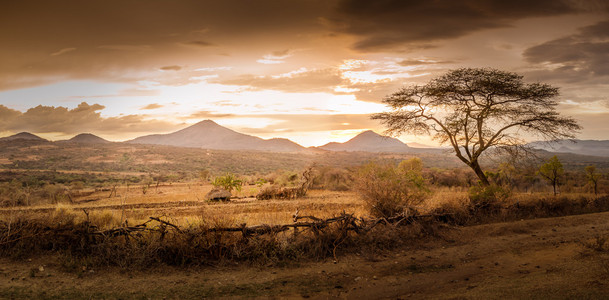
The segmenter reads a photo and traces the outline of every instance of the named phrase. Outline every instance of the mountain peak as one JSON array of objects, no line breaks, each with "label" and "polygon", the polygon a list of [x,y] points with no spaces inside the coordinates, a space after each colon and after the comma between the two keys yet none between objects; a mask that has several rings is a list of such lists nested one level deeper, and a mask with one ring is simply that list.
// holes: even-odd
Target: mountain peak
[{"label": "mountain peak", "polygon": [[277,152],[292,152],[301,151],[305,148],[297,144],[288,140],[278,139],[265,140],[261,138],[237,132],[228,128],[222,126],[213,121],[208,119],[169,134],[158,134],[139,137],[128,142],[142,144],[157,144],[186,147],[192,147],[209,149],[232,150],[255,150]]},{"label": "mountain peak", "polygon": [[354,137],[353,139],[360,137],[369,137],[367,138],[376,137],[389,138],[391,137],[383,136],[377,133],[372,130],[365,130],[367,131],[363,131]]},{"label": "mountain peak", "polygon": [[6,137],[1,138],[1,140],[30,140],[43,141],[47,141],[47,140],[40,137],[31,133],[27,132],[21,132],[14,135]]},{"label": "mountain peak", "polygon": [[69,142],[84,143],[93,143],[98,144],[105,143],[109,143],[109,141],[90,133],[81,133],[68,140]]},{"label": "mountain peak", "polygon": [[199,121],[199,122],[193,125],[193,126],[196,125],[214,125],[221,126],[212,120],[208,119],[205,120]]},{"label": "mountain peak", "polygon": [[356,136],[356,137],[359,136],[381,136],[381,135],[377,133],[372,130],[366,130],[364,131],[363,131]]},{"label": "mountain peak", "polygon": [[410,152],[410,148],[398,139],[386,136],[383,136],[371,130],[367,130],[360,133],[345,143],[329,143],[320,147],[322,149],[334,151],[354,151],[377,152]]}]

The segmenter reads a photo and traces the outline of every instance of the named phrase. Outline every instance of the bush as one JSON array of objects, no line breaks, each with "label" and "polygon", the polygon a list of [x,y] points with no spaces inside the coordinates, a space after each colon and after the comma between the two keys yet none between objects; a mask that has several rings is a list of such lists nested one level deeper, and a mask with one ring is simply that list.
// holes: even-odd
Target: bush
[{"label": "bush", "polygon": [[237,176],[233,174],[227,173],[226,175],[217,177],[213,180],[212,185],[216,187],[221,187],[230,192],[234,189],[234,190],[241,191],[241,187],[243,183],[243,181],[242,180],[237,178]]},{"label": "bush", "polygon": [[322,189],[334,191],[346,191],[352,189],[354,180],[353,175],[351,171],[343,168],[323,167],[322,168],[318,168],[312,182],[312,188],[318,189]]},{"label": "bush", "polygon": [[424,200],[428,193],[425,182],[419,170],[415,168],[396,167],[390,164],[369,163],[360,168],[356,179],[356,190],[366,203],[372,215],[378,217],[389,217],[408,212],[413,209]]},{"label": "bush", "polygon": [[505,200],[511,195],[511,191],[507,188],[492,184],[493,185],[488,186],[484,186],[480,185],[472,186],[469,190],[469,197],[474,210],[480,210],[491,211],[499,209],[501,203]]}]

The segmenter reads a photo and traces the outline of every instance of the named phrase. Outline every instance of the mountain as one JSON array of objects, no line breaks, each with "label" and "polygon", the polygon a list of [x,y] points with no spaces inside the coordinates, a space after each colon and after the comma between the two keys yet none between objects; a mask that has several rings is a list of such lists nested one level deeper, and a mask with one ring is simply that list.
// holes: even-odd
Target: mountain
[{"label": "mountain", "polygon": [[597,156],[609,157],[609,140],[554,140],[556,141],[546,142],[540,141],[529,143],[528,145],[534,148],[553,152],[576,153],[574,154]]},{"label": "mountain", "polygon": [[352,151],[375,152],[391,152],[398,153],[413,152],[413,149],[407,146],[406,144],[395,138],[380,135],[370,130],[361,133],[344,143],[340,143],[332,142],[319,147],[319,148],[332,151]]},{"label": "mountain", "polygon": [[0,138],[1,141],[24,140],[37,141],[47,141],[47,140],[33,134],[26,132],[22,132],[11,136]]},{"label": "mountain", "polygon": [[277,152],[294,152],[307,149],[287,139],[275,138],[267,140],[257,137],[240,133],[219,125],[211,120],[205,120],[178,131],[167,134],[156,134],[139,137],[129,141],[126,143],[168,145],[182,147],[192,147],[209,149],[230,150],[255,150]]},{"label": "mountain", "polygon": [[110,141],[108,141],[102,138],[92,134],[88,133],[81,133],[66,141],[69,142],[77,143],[96,144],[101,144],[110,143]]}]

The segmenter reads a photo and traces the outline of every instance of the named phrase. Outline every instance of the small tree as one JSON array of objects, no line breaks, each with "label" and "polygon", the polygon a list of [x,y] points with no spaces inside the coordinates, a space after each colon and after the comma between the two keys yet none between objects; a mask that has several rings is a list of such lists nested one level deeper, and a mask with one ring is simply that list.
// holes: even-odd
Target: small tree
[{"label": "small tree", "polygon": [[216,187],[221,187],[230,192],[233,190],[241,191],[241,189],[243,182],[242,180],[238,179],[236,175],[229,173],[225,174],[227,175],[217,177],[212,181],[212,185]]},{"label": "small tree", "polygon": [[591,184],[593,188],[594,194],[597,195],[598,193],[598,182],[601,177],[601,174],[596,172],[596,168],[594,165],[590,165],[585,167],[586,176],[589,184]]},{"label": "small tree", "polygon": [[537,135],[545,139],[574,138],[573,133],[581,128],[574,119],[560,116],[556,109],[557,104],[558,88],[542,83],[524,83],[521,75],[493,69],[463,68],[450,71],[444,75],[432,80],[427,85],[406,87],[382,100],[392,111],[372,115],[372,119],[378,119],[386,126],[388,134],[397,135],[402,133],[421,134],[429,134],[441,143],[450,145],[458,158],[475,172],[482,185],[488,186],[490,183],[480,164],[480,157],[487,149],[512,149],[523,144],[522,133]]},{"label": "small tree", "polygon": [[559,160],[556,155],[551,158],[544,164],[539,168],[538,174],[540,175],[551,183],[553,187],[553,192],[556,197],[557,194],[557,188],[560,183],[560,178],[564,172],[564,169],[562,164]]}]

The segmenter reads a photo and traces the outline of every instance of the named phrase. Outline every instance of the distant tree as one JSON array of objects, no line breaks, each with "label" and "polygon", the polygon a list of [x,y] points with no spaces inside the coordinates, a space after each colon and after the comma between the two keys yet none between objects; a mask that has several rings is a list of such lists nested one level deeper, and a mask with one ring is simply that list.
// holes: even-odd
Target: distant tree
[{"label": "distant tree", "polygon": [[555,98],[559,95],[558,88],[542,83],[524,83],[522,75],[488,68],[463,68],[450,71],[425,85],[406,87],[382,100],[392,111],[372,115],[372,119],[380,120],[387,128],[387,132],[392,135],[398,135],[402,133],[429,134],[436,140],[443,144],[450,144],[457,157],[474,171],[483,186],[491,184],[480,165],[480,156],[490,148],[509,150],[523,144],[522,133],[533,134],[545,139],[574,138],[573,133],[581,128],[574,119],[560,116],[555,109],[557,102]]},{"label": "distant tree", "polygon": [[199,177],[203,182],[207,182],[209,178],[210,174],[210,171],[206,169],[204,169],[199,171]]},{"label": "distant tree", "polygon": [[590,165],[585,167],[586,177],[588,181],[588,183],[592,185],[595,196],[596,195],[598,194],[598,182],[601,177],[601,174],[596,172],[596,168],[594,165]]},{"label": "distant tree", "polygon": [[556,197],[557,194],[557,188],[560,183],[560,178],[564,173],[564,169],[562,164],[559,160],[556,155],[551,158],[544,164],[539,168],[538,174],[548,181],[553,187],[553,192]]}]

